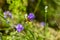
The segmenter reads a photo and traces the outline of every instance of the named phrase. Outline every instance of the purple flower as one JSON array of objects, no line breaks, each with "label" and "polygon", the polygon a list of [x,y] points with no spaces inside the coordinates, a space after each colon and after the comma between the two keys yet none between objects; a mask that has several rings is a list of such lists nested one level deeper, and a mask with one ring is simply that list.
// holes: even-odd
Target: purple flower
[{"label": "purple flower", "polygon": [[16,29],[19,33],[20,32],[24,29],[22,25],[20,24],[19,23],[16,27]]},{"label": "purple flower", "polygon": [[32,13],[29,13],[28,18],[29,20],[33,20],[35,17],[36,16]]},{"label": "purple flower", "polygon": [[11,12],[7,11],[5,11],[4,14],[4,18],[10,17],[11,19],[12,15]]},{"label": "purple flower", "polygon": [[41,22],[40,24],[43,28],[45,26],[45,22]]}]

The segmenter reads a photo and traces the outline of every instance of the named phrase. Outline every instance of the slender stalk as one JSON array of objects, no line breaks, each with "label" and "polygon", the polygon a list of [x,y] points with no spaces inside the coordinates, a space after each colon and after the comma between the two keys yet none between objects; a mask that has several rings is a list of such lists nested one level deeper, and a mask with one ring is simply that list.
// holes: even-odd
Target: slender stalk
[{"label": "slender stalk", "polygon": [[[45,31],[44,36],[47,37],[47,33],[48,29],[47,26],[48,28],[46,21],[47,23],[47,12],[48,6],[45,6],[45,24],[46,22],[44,29],[44,33]],[[46,40],[46,39],[47,38],[43,39]]]},{"label": "slender stalk", "polygon": [[34,13],[38,10],[37,9],[39,6],[41,0],[38,0],[38,2],[35,8]]}]

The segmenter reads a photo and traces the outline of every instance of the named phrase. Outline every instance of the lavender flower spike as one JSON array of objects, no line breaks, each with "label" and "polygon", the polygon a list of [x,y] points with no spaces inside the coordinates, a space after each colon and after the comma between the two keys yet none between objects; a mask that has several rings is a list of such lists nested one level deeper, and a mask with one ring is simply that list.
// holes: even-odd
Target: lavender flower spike
[{"label": "lavender flower spike", "polygon": [[20,24],[19,23],[16,27],[16,29],[19,33],[20,32],[24,29],[22,25]]},{"label": "lavender flower spike", "polygon": [[33,20],[35,17],[36,16],[32,13],[29,13],[28,18],[29,20]]}]

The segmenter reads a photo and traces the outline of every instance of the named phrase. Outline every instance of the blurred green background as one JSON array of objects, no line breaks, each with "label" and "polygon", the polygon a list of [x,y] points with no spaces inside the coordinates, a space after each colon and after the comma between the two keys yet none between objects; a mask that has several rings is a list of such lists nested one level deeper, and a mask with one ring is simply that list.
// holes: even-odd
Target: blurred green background
[{"label": "blurred green background", "polygon": [[[60,0],[0,0],[0,40],[60,40]],[[19,33],[16,29],[16,25],[18,24],[22,24],[24,28],[24,30],[23,30],[20,32]],[[28,20],[29,13],[33,13],[35,15],[35,19],[32,21],[31,22],[29,18]],[[5,12],[9,11],[12,15],[10,15],[7,13]],[[6,13],[6,14],[4,17],[4,13]],[[6,19],[5,17],[6,15],[7,17]]]}]

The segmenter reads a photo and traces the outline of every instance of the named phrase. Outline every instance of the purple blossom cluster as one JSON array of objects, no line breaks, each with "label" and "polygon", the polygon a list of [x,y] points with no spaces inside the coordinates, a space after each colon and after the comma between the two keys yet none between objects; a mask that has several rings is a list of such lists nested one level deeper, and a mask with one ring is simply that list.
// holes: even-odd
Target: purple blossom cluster
[{"label": "purple blossom cluster", "polygon": [[16,30],[19,32],[20,32],[25,28],[21,25],[23,24],[19,24],[16,26]]},{"label": "purple blossom cluster", "polygon": [[35,17],[36,16],[32,13],[29,13],[28,18],[29,20],[33,20]]},{"label": "purple blossom cluster", "polygon": [[[23,24],[17,24],[16,26],[16,30],[19,32],[20,32],[25,28],[21,25]],[[4,14],[4,18],[10,17],[11,19],[12,15],[10,11],[5,11]],[[33,13],[28,13],[30,14],[26,17],[30,20],[34,20],[35,16]]]},{"label": "purple blossom cluster", "polygon": [[12,15],[11,12],[7,11],[5,11],[4,14],[4,18],[10,17],[11,19]]},{"label": "purple blossom cluster", "polygon": [[[19,23],[16,27],[16,29],[19,33],[20,32],[25,28],[20,24]],[[29,20],[33,20],[35,17],[36,16],[32,13],[29,13],[28,18]]]}]

